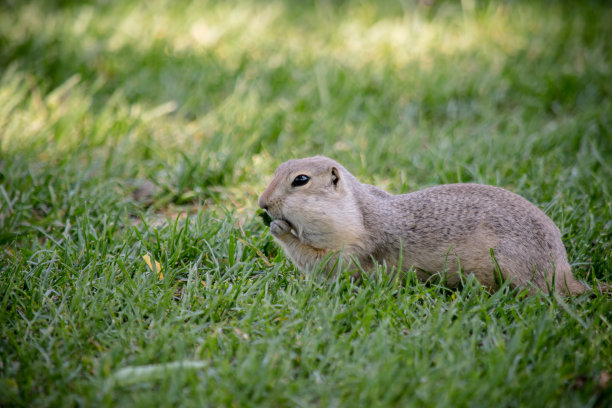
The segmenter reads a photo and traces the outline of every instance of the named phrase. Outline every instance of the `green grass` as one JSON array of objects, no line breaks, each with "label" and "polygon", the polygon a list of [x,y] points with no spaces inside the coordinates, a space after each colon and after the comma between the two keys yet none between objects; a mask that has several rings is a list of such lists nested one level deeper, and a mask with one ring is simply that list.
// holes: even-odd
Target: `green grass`
[{"label": "green grass", "polygon": [[[544,296],[522,297],[507,288],[490,295],[469,278],[458,291],[386,276],[382,269],[358,285],[342,274],[333,282],[302,276],[286,259],[255,212],[256,201],[277,165],[290,158],[324,154],[338,159],[360,179],[399,193],[442,183],[474,181],[502,186],[523,195],[544,210],[560,227],[575,274],[589,285],[612,280],[612,9],[604,2],[474,2],[437,1],[430,5],[409,1],[215,2],[181,1],[117,2],[41,1],[4,1],[0,21],[0,405],[41,406],[470,406],[606,406],[611,403],[612,341],[612,300],[604,295],[563,298]],[[146,264],[145,255],[160,263],[163,278]]]}]

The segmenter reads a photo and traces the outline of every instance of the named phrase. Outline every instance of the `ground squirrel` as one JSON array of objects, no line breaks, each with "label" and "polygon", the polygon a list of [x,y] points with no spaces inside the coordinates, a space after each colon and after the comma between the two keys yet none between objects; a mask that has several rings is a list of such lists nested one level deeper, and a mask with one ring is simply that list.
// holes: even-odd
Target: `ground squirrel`
[{"label": "ground squirrel", "polygon": [[347,262],[356,261],[366,271],[376,263],[387,265],[388,271],[396,267],[401,256],[403,270],[414,267],[419,278],[424,280],[444,272],[448,286],[455,286],[460,280],[459,270],[473,274],[484,287],[496,289],[500,281],[499,273],[514,286],[527,287],[533,292],[539,288],[546,292],[550,287],[561,293],[583,293],[587,288],[573,277],[559,230],[550,218],[523,197],[498,187],[475,184],[453,184],[437,186],[407,194],[393,195],[373,186],[361,183],[339,163],[325,156],[286,161],[277,168],[272,181],[257,202],[271,217],[270,231],[298,268],[307,273],[323,261],[335,257],[342,253]]}]

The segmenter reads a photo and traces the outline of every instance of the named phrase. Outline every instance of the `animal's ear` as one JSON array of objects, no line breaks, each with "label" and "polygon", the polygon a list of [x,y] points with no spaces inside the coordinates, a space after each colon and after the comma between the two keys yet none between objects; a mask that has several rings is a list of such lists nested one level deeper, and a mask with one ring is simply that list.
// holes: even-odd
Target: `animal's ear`
[{"label": "animal's ear", "polygon": [[340,179],[340,173],[339,171],[336,167],[332,167],[331,170],[331,180],[333,185],[336,186],[337,186]]}]

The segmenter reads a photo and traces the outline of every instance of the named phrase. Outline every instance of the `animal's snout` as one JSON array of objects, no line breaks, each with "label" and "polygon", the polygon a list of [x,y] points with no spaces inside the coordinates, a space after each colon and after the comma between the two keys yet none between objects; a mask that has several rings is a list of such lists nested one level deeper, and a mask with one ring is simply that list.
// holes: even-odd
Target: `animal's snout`
[{"label": "animal's snout", "polygon": [[263,194],[258,198],[258,204],[260,208],[267,211],[268,209],[268,203]]}]

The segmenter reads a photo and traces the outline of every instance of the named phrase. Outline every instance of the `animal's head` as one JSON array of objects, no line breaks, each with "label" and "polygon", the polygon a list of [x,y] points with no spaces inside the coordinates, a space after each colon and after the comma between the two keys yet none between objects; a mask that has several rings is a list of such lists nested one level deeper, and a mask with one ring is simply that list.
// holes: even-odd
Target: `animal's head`
[{"label": "animal's head", "polygon": [[259,198],[258,203],[273,219],[283,219],[290,224],[298,237],[304,242],[317,248],[338,249],[343,243],[350,243],[361,226],[361,215],[353,197],[351,182],[357,182],[347,170],[334,160],[321,156],[287,161],[278,167],[270,184]]}]

